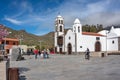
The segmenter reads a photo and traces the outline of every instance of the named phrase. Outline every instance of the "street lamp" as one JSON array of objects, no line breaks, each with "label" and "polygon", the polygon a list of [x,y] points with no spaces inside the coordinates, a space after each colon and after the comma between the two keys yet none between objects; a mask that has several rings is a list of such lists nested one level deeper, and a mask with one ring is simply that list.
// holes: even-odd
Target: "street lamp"
[{"label": "street lamp", "polygon": [[23,36],[24,35],[15,35],[16,38],[19,39],[19,44],[21,45],[22,44]]},{"label": "street lamp", "polygon": [[41,49],[41,42],[43,41],[39,41],[40,43],[40,51]]},{"label": "street lamp", "polygon": [[22,44],[23,36],[22,34],[19,40],[20,40],[20,46]]}]

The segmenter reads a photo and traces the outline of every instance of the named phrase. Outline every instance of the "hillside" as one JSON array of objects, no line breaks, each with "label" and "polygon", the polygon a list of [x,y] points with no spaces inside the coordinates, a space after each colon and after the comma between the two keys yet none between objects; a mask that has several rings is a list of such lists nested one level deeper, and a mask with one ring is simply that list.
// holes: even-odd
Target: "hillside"
[{"label": "hillside", "polygon": [[40,40],[41,42],[41,47],[52,48],[54,44],[53,45],[54,39],[54,32],[50,32],[47,34],[42,36],[38,36],[30,33],[28,33],[24,30],[14,30],[5,26],[4,27],[10,32],[12,32],[6,37],[11,38],[18,38],[22,40],[21,43],[22,44],[31,46],[32,45],[36,45],[34,46],[39,45],[40,45]]}]

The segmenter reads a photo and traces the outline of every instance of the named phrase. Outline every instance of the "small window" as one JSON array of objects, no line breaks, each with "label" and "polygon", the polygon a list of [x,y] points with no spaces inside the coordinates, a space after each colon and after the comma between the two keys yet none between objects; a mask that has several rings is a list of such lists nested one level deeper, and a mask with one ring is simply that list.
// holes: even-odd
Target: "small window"
[{"label": "small window", "polygon": [[82,48],[82,46],[79,47]]},{"label": "small window", "polygon": [[60,32],[62,32],[62,26],[60,26]]},{"label": "small window", "polygon": [[112,44],[114,44],[114,40],[113,39]]},{"label": "small window", "polygon": [[96,37],[96,40],[100,40],[100,37]]},{"label": "small window", "polygon": [[78,32],[80,32],[80,27],[78,27]]},{"label": "small window", "polygon": [[71,39],[70,35],[69,37],[69,41]]},{"label": "small window", "polygon": [[13,42],[13,45],[15,45],[15,42]]},{"label": "small window", "polygon": [[6,41],[6,44],[9,44],[9,41]]},{"label": "small window", "polygon": [[60,21],[59,19],[59,23],[60,25]]}]

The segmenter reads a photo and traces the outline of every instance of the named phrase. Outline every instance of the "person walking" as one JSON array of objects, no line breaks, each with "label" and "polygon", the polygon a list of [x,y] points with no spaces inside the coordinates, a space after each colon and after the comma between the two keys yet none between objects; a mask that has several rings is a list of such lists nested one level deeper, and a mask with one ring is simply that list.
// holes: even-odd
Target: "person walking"
[{"label": "person walking", "polygon": [[37,49],[34,50],[35,58],[36,59],[37,59],[38,51]]},{"label": "person walking", "polygon": [[48,48],[47,51],[46,57],[49,58],[49,56],[50,52]]},{"label": "person walking", "polygon": [[85,59],[89,60],[90,58],[90,52],[88,47],[85,53]]}]

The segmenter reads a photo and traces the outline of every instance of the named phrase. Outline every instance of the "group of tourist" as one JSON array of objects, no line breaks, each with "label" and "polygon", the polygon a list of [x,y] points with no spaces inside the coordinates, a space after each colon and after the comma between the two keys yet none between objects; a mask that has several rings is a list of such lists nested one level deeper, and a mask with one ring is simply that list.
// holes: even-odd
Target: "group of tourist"
[{"label": "group of tourist", "polygon": [[35,55],[35,58],[36,60],[39,54],[39,57],[46,59],[50,58],[49,57],[50,52],[48,48],[47,50],[45,49],[42,51],[36,49],[33,51]]},{"label": "group of tourist", "polygon": [[[44,59],[48,59],[49,57],[50,52],[48,48],[47,51],[45,48],[43,51],[37,50],[39,49],[34,49],[33,52],[35,56],[35,60],[36,58],[37,60],[38,56]],[[90,52],[88,47],[85,52],[85,59],[89,60],[90,58]],[[27,54],[30,55],[30,54],[31,53]]]}]

